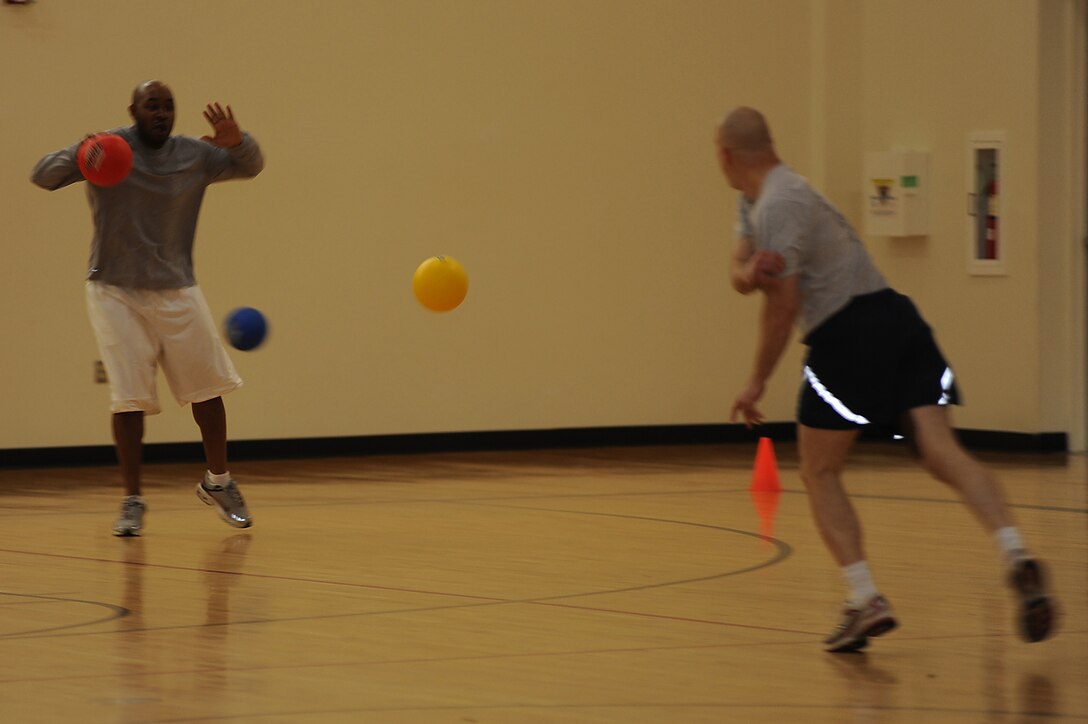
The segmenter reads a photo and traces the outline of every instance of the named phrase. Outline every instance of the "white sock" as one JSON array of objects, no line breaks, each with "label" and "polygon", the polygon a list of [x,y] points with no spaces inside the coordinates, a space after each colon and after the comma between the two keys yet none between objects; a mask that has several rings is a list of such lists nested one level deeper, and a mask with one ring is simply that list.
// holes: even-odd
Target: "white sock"
[{"label": "white sock", "polygon": [[878,592],[866,561],[862,560],[847,566],[842,567],[843,574],[847,581],[850,588],[850,603],[862,604]]},{"label": "white sock", "polygon": [[1023,554],[1026,550],[1017,528],[1012,526],[1009,526],[996,530],[993,535],[995,543],[1007,562],[1011,562],[1017,557]]},{"label": "white sock", "polygon": [[218,486],[222,486],[231,480],[231,476],[228,470],[222,474],[214,474],[209,470],[207,473],[207,480],[212,484]]}]

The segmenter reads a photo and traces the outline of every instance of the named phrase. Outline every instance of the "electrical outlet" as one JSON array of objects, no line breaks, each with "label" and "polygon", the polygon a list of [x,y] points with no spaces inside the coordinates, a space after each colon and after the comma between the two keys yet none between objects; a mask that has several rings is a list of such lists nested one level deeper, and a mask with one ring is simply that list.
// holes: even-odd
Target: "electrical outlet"
[{"label": "electrical outlet", "polygon": [[96,360],[94,363],[94,382],[97,384],[104,384],[108,382],[106,372],[102,361]]}]

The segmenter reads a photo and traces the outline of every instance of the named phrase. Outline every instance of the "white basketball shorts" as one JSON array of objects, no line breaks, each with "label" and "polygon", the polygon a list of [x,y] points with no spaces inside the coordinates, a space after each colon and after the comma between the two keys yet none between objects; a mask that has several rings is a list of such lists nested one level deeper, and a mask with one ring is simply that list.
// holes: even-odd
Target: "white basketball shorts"
[{"label": "white basketball shorts", "polygon": [[203,402],[237,389],[242,383],[220,339],[217,328],[199,286],[161,290],[132,290],[89,280],[86,284],[87,307],[111,390],[111,411],[115,413],[141,411],[148,415],[160,412],[156,391],[155,371],[160,365],[173,394],[180,405]]}]

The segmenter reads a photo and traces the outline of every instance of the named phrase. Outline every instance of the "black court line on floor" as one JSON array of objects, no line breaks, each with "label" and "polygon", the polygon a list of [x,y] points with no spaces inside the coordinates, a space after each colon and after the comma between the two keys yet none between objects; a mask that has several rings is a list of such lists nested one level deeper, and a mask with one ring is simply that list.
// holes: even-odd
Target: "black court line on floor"
[{"label": "black court line on floor", "polygon": [[907,712],[922,715],[930,714],[961,715],[972,717],[971,721],[981,721],[976,717],[1038,717],[1056,721],[1067,720],[1081,721],[1088,720],[1088,715],[1053,712],[1041,712],[1037,709],[953,708],[949,707],[899,706],[876,704],[824,704],[752,703],[723,701],[677,702],[634,701],[630,702],[550,704],[535,702],[515,702],[481,705],[455,705],[313,709],[261,713],[250,711],[243,715],[207,716],[148,720],[148,724],[180,724],[184,722],[193,722],[336,714],[455,713],[466,715],[476,712],[526,711],[531,712],[567,712],[635,709],[640,710],[660,709],[670,713],[683,710],[700,709],[751,710],[759,712],[788,711],[797,716],[806,711],[838,711],[855,714],[860,710],[868,712]]},{"label": "black court line on floor", "polygon": [[[17,554],[169,570],[178,570],[199,573],[215,573],[243,578],[286,581],[319,585],[327,585],[446,597],[474,599],[474,603],[432,607],[277,618],[252,621],[226,622],[218,625],[263,624],[335,618],[362,617],[470,607],[518,604],[549,604],[570,599],[638,591],[669,586],[699,583],[754,572],[780,563],[791,555],[793,549],[783,541],[749,531],[695,522],[616,514],[561,510],[542,510],[544,512],[558,512],[576,515],[590,515],[703,528],[744,536],[771,543],[775,548],[774,557],[757,564],[704,576],[611,589],[578,592],[553,596],[539,596],[522,599],[508,599],[371,584],[251,573],[203,568],[127,561],[12,549],[0,549],[4,553]],[[598,609],[602,612],[723,625],[718,622],[608,609]],[[127,629],[123,631],[87,632],[82,634],[108,634],[193,628],[205,628],[207,624]],[[15,632],[0,636],[0,640],[37,637],[38,632]],[[798,631],[787,631],[793,633],[811,633]],[[525,510],[540,510],[532,508],[521,508]]]},{"label": "black court line on floor", "polygon": [[70,629],[96,625],[125,617],[132,613],[127,608],[104,602],[65,597],[0,591],[0,599],[6,596],[27,599],[24,603],[76,604],[104,608],[112,612],[108,615],[97,619],[50,627],[29,631],[0,634],[0,641],[12,638],[29,638],[45,634],[51,634]]}]

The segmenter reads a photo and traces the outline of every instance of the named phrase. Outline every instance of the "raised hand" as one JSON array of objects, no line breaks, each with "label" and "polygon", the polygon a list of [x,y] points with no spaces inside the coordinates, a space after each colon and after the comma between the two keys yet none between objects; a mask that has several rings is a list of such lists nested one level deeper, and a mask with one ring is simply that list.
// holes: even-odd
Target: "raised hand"
[{"label": "raised hand", "polygon": [[223,148],[232,148],[241,144],[243,139],[241,130],[234,118],[229,104],[225,110],[218,103],[208,104],[203,113],[204,116],[215,132],[214,136],[203,136],[202,140]]}]

